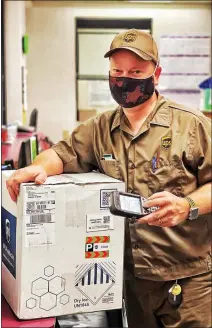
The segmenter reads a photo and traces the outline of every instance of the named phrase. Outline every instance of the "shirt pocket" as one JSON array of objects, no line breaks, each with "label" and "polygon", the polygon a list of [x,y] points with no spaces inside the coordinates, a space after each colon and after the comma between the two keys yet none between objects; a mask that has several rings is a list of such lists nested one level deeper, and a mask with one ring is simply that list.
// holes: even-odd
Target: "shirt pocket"
[{"label": "shirt pocket", "polygon": [[100,167],[101,172],[107,175],[116,179],[120,179],[120,175],[119,162],[115,160],[100,160],[101,168]]},{"label": "shirt pocket", "polygon": [[183,182],[184,172],[182,161],[179,159],[175,159],[171,160],[160,160],[156,168],[153,170],[152,166],[152,162],[148,162],[146,166],[147,181],[149,193],[149,196],[154,193],[164,191],[168,191],[180,197],[184,196]]}]

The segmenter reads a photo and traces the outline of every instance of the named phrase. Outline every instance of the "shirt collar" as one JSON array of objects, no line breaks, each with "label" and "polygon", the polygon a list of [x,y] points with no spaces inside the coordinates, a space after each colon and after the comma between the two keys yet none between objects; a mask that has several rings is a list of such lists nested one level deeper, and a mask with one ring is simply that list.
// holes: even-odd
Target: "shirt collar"
[{"label": "shirt collar", "polygon": [[171,121],[171,114],[167,99],[166,99],[161,95],[157,92],[158,96],[158,100],[155,107],[150,115],[149,122],[151,124],[167,127],[170,127]]},{"label": "shirt collar", "polygon": [[111,132],[121,124],[121,118],[123,114],[123,111],[121,107],[122,106],[118,106],[116,110],[116,112],[111,128]]},{"label": "shirt collar", "polygon": [[[151,124],[167,127],[171,126],[170,125],[171,119],[170,115],[171,115],[167,99],[165,99],[156,89],[157,97],[158,95],[158,100],[155,107],[150,115],[147,119],[147,121]],[[111,132],[121,124],[122,116],[124,114],[122,109],[121,106],[118,106],[116,112],[111,128]]]}]

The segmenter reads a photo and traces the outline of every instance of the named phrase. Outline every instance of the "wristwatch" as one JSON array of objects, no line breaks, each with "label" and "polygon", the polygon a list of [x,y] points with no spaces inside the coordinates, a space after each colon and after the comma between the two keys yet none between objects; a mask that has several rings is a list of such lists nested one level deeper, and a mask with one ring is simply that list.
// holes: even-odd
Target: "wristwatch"
[{"label": "wristwatch", "polygon": [[189,204],[190,205],[190,209],[188,219],[190,220],[194,220],[198,218],[199,210],[199,208],[198,208],[193,200],[194,199],[190,199],[192,198],[186,196],[185,198]]}]

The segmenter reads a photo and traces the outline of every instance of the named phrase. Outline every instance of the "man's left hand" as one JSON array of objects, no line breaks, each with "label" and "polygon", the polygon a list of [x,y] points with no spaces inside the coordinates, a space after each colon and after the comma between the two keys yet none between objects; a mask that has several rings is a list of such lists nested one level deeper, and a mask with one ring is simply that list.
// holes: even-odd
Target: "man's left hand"
[{"label": "man's left hand", "polygon": [[145,207],[159,207],[159,209],[154,212],[143,217],[137,220],[137,223],[142,224],[146,224],[164,227],[171,227],[179,224],[187,219],[189,215],[190,206],[186,199],[177,196],[169,192],[165,191],[156,193],[149,197],[145,203]]}]

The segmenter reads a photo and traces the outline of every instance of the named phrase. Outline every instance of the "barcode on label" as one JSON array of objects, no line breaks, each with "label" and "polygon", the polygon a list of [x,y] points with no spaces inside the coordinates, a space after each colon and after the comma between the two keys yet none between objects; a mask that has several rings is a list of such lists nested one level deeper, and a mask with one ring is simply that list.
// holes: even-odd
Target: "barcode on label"
[{"label": "barcode on label", "polygon": [[102,205],[105,206],[109,206],[109,200],[110,192],[103,192],[102,195]]},{"label": "barcode on label", "polygon": [[49,204],[55,204],[55,200],[51,200],[49,201],[37,201],[36,203],[37,205],[40,204],[38,205]]},{"label": "barcode on label", "polygon": [[104,216],[103,219],[103,224],[110,224],[110,216]]},{"label": "barcode on label", "polygon": [[45,205],[37,205],[37,209],[39,210],[42,209],[46,209],[48,207]]},{"label": "barcode on label", "polygon": [[87,214],[86,217],[86,226],[87,232],[95,231],[108,230],[114,230],[113,219],[113,215],[111,215],[108,212],[103,215],[99,214]]},{"label": "barcode on label", "polygon": [[35,210],[35,202],[27,202],[26,206],[27,204],[26,209],[27,211],[34,210]]},{"label": "barcode on label", "polygon": [[26,206],[26,210],[29,215],[29,213],[30,211],[43,210],[47,209],[52,210],[53,210],[55,206],[54,207],[55,201],[53,200],[49,200],[51,201],[41,201],[31,202],[27,202]]},{"label": "barcode on label", "polygon": [[101,190],[100,191],[100,208],[103,209],[107,209],[109,206],[109,201],[110,195],[112,191],[117,190],[115,189],[103,189]]},{"label": "barcode on label", "polygon": [[40,201],[38,202],[37,200],[36,204],[41,204],[52,203],[49,201]]},{"label": "barcode on label", "polygon": [[50,214],[41,214],[37,215],[31,215],[30,218],[30,223],[33,224],[47,223],[51,223],[52,221],[52,215]]}]

